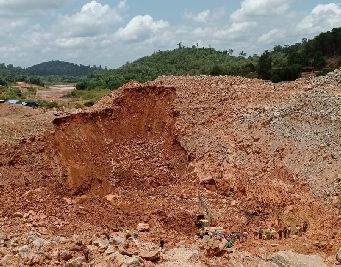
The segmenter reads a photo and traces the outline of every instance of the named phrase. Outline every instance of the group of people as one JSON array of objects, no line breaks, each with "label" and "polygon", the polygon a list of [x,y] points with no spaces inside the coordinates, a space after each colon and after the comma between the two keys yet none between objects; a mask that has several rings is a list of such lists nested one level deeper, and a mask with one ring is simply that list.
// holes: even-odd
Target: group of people
[{"label": "group of people", "polygon": [[[309,225],[307,221],[306,221],[301,225],[296,224],[294,227],[289,226],[271,227],[265,227],[261,226],[254,231],[254,238],[262,240],[283,239],[287,239],[292,236],[296,236],[300,237],[301,236],[308,231]],[[231,248],[237,240],[241,242],[245,242],[248,238],[249,234],[246,229],[240,232],[234,232],[228,233],[224,231],[210,231],[202,229],[201,228],[197,235],[197,238],[205,239],[218,238],[222,240],[226,241],[226,247]]]},{"label": "group of people", "polygon": [[266,228],[266,229],[261,226],[254,232],[254,237],[262,240],[281,239],[283,238],[286,239],[290,238],[292,235],[300,237],[301,236],[305,233],[307,232],[309,227],[308,222],[305,221],[302,226],[297,224],[293,228],[290,226],[278,227],[277,229],[274,227],[270,227]]}]

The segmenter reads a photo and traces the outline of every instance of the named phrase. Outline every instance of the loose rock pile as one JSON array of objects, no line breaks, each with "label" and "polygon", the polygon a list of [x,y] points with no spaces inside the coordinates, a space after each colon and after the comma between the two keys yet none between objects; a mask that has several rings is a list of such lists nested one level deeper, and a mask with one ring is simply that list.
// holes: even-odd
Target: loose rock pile
[{"label": "loose rock pile", "polygon": [[97,238],[92,240],[79,236],[75,235],[71,237],[42,235],[36,232],[32,232],[24,235],[18,234],[5,234],[0,232],[0,266],[8,267],[27,266],[66,266],[70,267],[91,266],[97,267],[104,266],[154,266],[152,262],[158,262],[160,259],[160,252],[157,246],[149,243],[145,243],[131,244],[132,241],[126,240],[122,237],[113,235],[108,237],[103,235]]},{"label": "loose rock pile", "polygon": [[325,87],[334,86],[338,87],[341,86],[341,69],[337,69],[332,72],[331,72],[324,76],[320,76],[313,79],[312,82],[313,87]]}]

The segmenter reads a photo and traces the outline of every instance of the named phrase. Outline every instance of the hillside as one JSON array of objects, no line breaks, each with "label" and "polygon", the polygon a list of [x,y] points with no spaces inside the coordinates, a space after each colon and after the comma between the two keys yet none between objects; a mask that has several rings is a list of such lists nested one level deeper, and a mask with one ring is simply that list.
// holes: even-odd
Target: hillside
[{"label": "hillside", "polygon": [[276,46],[271,51],[265,51],[259,58],[257,55],[249,56],[242,52],[238,56],[234,55],[232,49],[221,51],[211,48],[199,48],[198,46],[184,47],[179,44],[180,48],[168,51],[159,51],[126,64],[119,68],[110,70],[95,66],[91,67],[62,61],[52,61],[41,63],[25,69],[4,64],[0,64],[0,85],[9,85],[14,82],[23,81],[39,84],[61,82],[69,82],[78,83],[77,89],[82,90],[105,89],[115,89],[132,80],[140,82],[150,81],[164,75],[173,75],[177,76],[186,75],[229,75],[253,78],[257,77],[275,82],[296,80],[304,72],[314,72],[318,74],[324,74],[336,68],[341,66],[341,28],[335,28],[330,31],[322,33],[310,40],[304,39],[300,42],[292,45]]},{"label": "hillside", "polygon": [[45,62],[35,65],[32,66],[26,69],[28,73],[33,74],[31,75],[46,76],[52,75],[63,76],[83,76],[87,75],[93,71],[101,68],[86,66],[85,66],[81,64],[80,65],[76,64],[57,60],[58,61],[53,61]]},{"label": "hillside", "polygon": [[133,62],[128,63],[117,69],[111,70],[107,72],[101,72],[88,76],[87,79],[80,83],[80,87],[84,89],[92,89],[100,87],[105,88],[115,89],[132,80],[143,82],[153,80],[159,76],[168,75],[174,75],[178,76],[185,75],[235,75],[251,77],[256,77],[255,71],[257,63],[257,57],[232,56],[230,51],[219,51],[212,48],[199,48],[195,47],[189,48],[182,47],[169,51],[160,51],[148,56],[139,59]]},{"label": "hillside", "polygon": [[304,38],[301,42],[291,45],[280,46],[280,45],[275,46],[272,51],[265,51],[261,56],[258,63],[258,78],[269,79],[275,82],[295,80],[300,77],[303,72],[316,72],[320,74],[325,74],[341,66],[341,27],[320,34],[310,40]]},{"label": "hillside", "polygon": [[167,51],[159,51],[130,63],[129,62],[117,69],[93,73],[81,82],[78,87],[81,90],[90,90],[98,88],[104,88],[115,89],[132,80],[143,82],[154,80],[159,76],[176,75],[174,76],[189,75],[229,75],[253,78],[257,77],[275,82],[286,81],[291,81],[300,77],[303,72],[318,71],[323,74],[341,66],[341,28],[336,28],[331,31],[322,33],[310,40],[304,39],[300,42],[292,45],[276,46],[270,51],[265,51],[259,58],[257,55],[249,56],[242,52],[238,56],[234,56],[232,49],[220,51],[213,48],[185,47],[180,45],[178,49]]}]

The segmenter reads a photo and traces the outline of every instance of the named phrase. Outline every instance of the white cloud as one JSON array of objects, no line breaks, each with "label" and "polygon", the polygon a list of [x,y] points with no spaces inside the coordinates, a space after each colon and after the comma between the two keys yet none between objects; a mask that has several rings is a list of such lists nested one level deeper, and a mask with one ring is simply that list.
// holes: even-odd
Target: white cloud
[{"label": "white cloud", "polygon": [[237,10],[231,15],[231,19],[234,21],[242,21],[252,19],[253,16],[260,16],[277,15],[281,15],[286,11],[289,9],[289,1],[291,0],[243,0],[241,3],[241,8]]},{"label": "white cloud", "polygon": [[131,19],[128,24],[124,27],[119,29],[116,34],[117,38],[121,38],[122,40],[129,41],[143,41],[152,37],[156,34],[165,29],[169,27],[169,22],[162,20],[155,21],[150,15],[138,15]]},{"label": "white cloud", "polygon": [[[103,5],[96,1],[91,1],[83,6],[79,12],[70,16],[62,16],[61,23],[60,27],[64,36],[73,38],[78,37],[89,37],[101,34],[102,31],[114,23],[121,20],[121,16],[116,9],[112,8],[108,5]],[[121,5],[122,1],[118,4]]]},{"label": "white cloud", "polygon": [[211,11],[209,10],[205,10],[198,13],[199,14],[188,13],[187,12],[186,17],[193,21],[197,23],[206,23],[210,17],[211,13]]},{"label": "white cloud", "polygon": [[125,8],[127,4],[127,0],[121,0],[120,2],[119,0],[118,9],[121,10]]},{"label": "white cloud", "polygon": [[70,49],[84,48],[85,44],[86,45],[88,46],[92,40],[92,38],[90,37],[75,37],[73,38],[60,38],[56,39],[56,45],[62,48]]},{"label": "white cloud", "polygon": [[245,21],[247,22],[234,22],[229,25],[226,26],[222,29],[218,30],[214,33],[214,37],[217,39],[224,40],[236,40],[241,38],[243,39],[251,37],[245,33],[249,32],[257,26],[257,22],[249,22]]},{"label": "white cloud", "polygon": [[320,4],[315,7],[310,14],[305,17],[299,22],[297,26],[297,30],[301,32],[318,33],[324,31],[329,30],[334,27],[341,27],[341,4],[330,3],[328,4]]},{"label": "white cloud", "polygon": [[266,33],[262,34],[257,40],[258,43],[266,44],[273,43],[274,41],[279,39],[283,37],[284,35],[284,31],[279,29],[275,29],[277,28],[271,30]]},{"label": "white cloud", "polygon": [[[305,37],[310,38],[322,31],[329,30],[333,27],[341,26],[341,4],[332,4],[318,5],[312,10],[296,10],[294,5],[288,6],[293,0],[240,0],[240,7],[229,15],[228,10],[223,7],[210,7],[197,13],[192,10],[185,13],[174,14],[176,22],[170,24],[163,18],[155,19],[152,14],[142,15],[140,10],[134,10],[127,0],[105,1],[107,3],[115,2],[116,6],[106,4],[101,0],[0,0],[0,50],[2,57],[2,61],[26,66],[52,59],[60,59],[85,64],[100,64],[114,67],[158,50],[173,49],[180,42],[189,47],[196,43],[200,46],[210,46],[221,50],[234,49],[236,53],[243,50],[249,54],[260,53],[276,44],[288,44],[296,42]],[[74,9],[74,3],[82,3],[77,11],[69,11]]]}]

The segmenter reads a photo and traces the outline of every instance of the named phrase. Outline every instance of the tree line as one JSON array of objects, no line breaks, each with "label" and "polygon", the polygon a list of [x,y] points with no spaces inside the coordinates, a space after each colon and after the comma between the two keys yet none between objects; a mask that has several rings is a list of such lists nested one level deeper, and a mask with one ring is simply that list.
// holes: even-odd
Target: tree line
[{"label": "tree line", "polygon": [[306,72],[319,71],[323,74],[341,66],[341,28],[334,28],[333,30],[320,34],[311,40],[304,39],[299,43],[292,45],[281,46],[279,45],[275,46],[272,51],[266,51],[260,56],[257,67],[258,77],[263,79],[272,80],[273,82],[290,81],[299,78],[302,72]]},{"label": "tree line", "polygon": [[88,66],[59,61],[45,62],[25,69],[11,65],[0,64],[0,86],[7,86],[19,81],[41,85],[65,82],[77,83],[77,91],[115,89],[132,80],[143,82],[153,80],[159,76],[164,75],[237,75],[245,77],[266,79],[275,82],[295,80],[305,71],[318,71],[324,73],[341,66],[341,28],[335,28],[330,31],[320,34],[311,40],[304,39],[300,42],[292,45],[276,46],[270,51],[266,51],[260,56],[254,55],[248,56],[242,50],[239,54],[233,55],[235,51],[231,48],[220,51],[210,47],[201,47],[197,44],[187,47],[180,42],[174,50],[154,52],[152,55],[143,57],[133,62],[128,62],[119,68],[109,70],[100,66]]}]

